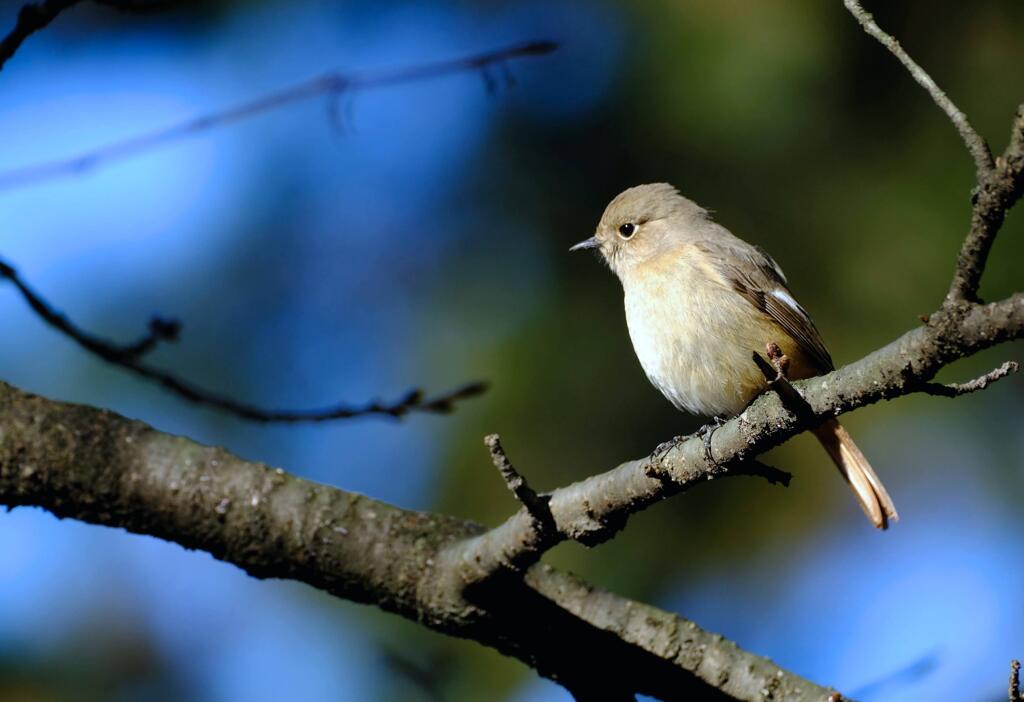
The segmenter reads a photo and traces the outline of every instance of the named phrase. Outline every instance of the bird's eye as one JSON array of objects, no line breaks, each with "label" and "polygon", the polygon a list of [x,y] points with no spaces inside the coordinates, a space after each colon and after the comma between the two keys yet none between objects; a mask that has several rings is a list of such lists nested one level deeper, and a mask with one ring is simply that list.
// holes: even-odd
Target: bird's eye
[{"label": "bird's eye", "polygon": [[634,223],[625,223],[620,226],[618,231],[620,235],[623,239],[628,239],[633,236],[637,228]]}]

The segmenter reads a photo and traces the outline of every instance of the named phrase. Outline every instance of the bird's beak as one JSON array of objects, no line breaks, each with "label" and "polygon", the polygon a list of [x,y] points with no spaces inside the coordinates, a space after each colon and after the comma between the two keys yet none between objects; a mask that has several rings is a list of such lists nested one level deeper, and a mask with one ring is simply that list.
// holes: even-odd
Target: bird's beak
[{"label": "bird's beak", "polygon": [[569,250],[570,252],[587,249],[596,248],[601,245],[596,236],[584,240],[572,246]]}]

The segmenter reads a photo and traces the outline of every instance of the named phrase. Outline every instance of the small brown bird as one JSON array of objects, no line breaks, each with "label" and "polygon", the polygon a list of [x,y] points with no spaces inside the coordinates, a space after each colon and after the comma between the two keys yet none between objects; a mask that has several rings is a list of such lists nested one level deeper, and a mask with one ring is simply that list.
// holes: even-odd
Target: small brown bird
[{"label": "small brown bird", "polygon": [[[593,237],[577,244],[569,250],[597,248],[623,285],[627,326],[636,354],[648,378],[676,408],[718,419],[740,413],[768,384],[751,358],[774,341],[790,359],[789,378],[800,379],[828,373],[835,367],[813,322],[788,289],[785,276],[772,258],[761,249],[742,240],[711,219],[708,211],[683,196],[670,184],[660,183],[632,187],[610,201]],[[875,526],[882,529],[899,518],[892,501],[868,461],[839,422],[828,418],[814,431]]]}]

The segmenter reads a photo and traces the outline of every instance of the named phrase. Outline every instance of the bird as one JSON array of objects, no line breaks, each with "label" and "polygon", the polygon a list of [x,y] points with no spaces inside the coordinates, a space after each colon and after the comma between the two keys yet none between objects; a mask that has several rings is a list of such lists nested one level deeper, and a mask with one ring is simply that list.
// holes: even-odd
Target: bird
[{"label": "bird", "polygon": [[[571,247],[570,251],[596,249],[622,284],[628,332],[638,360],[650,382],[679,410],[714,418],[716,424],[743,411],[769,384],[751,355],[774,343],[790,359],[786,377],[795,381],[832,372],[834,363],[811,317],[792,294],[782,269],[764,250],[741,239],[713,220],[710,212],[667,183],[653,183],[627,188],[607,205],[593,236]],[[863,453],[836,418],[828,418],[812,430],[856,496],[865,513],[876,528],[885,529],[899,517],[891,498]]]}]

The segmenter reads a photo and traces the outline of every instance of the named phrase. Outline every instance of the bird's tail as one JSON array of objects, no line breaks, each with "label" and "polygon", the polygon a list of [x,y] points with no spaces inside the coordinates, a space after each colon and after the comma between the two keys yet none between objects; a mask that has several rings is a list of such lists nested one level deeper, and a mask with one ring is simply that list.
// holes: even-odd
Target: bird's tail
[{"label": "bird's tail", "polygon": [[889,522],[898,520],[898,515],[890,497],[869,463],[844,428],[834,419],[829,419],[813,431],[857,497],[864,512],[877,528],[886,529]]}]

